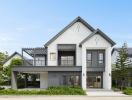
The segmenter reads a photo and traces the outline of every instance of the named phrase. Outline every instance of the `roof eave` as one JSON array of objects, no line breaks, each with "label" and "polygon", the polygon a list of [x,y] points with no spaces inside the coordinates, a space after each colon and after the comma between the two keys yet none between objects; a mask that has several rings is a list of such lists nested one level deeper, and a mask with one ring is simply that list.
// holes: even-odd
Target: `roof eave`
[{"label": "roof eave", "polygon": [[79,45],[80,48],[84,42],[85,43],[89,38],[90,38],[96,34],[99,34],[111,44],[111,46],[114,46],[116,44],[113,40],[112,42],[112,39],[111,39],[104,33],[99,29],[96,30],[83,40]]},{"label": "roof eave", "polygon": [[75,23],[77,22],[81,22],[88,28],[93,32],[95,29],[91,26],[84,20],[79,16],[75,19],[69,24],[64,28],[56,35],[45,44],[44,47],[46,47],[56,39],[64,32]]}]

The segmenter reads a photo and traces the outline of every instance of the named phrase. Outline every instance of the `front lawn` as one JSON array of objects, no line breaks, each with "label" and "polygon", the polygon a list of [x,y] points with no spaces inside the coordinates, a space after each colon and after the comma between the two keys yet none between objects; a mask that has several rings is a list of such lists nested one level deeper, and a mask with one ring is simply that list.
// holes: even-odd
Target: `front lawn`
[{"label": "front lawn", "polygon": [[130,88],[130,87],[125,89],[124,88],[123,93],[128,95],[132,95],[132,87]]},{"label": "front lawn", "polygon": [[10,89],[0,90],[0,95],[85,95],[85,91],[82,90],[84,89],[77,87],[51,87],[46,90],[16,90]]}]

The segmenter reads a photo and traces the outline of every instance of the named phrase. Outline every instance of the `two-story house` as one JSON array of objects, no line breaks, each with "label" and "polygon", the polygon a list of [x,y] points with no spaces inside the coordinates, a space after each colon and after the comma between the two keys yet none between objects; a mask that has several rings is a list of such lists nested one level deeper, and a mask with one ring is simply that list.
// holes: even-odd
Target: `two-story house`
[{"label": "two-story house", "polygon": [[22,48],[22,55],[23,55],[25,51],[26,53],[33,57],[33,65],[31,66],[17,66],[12,69],[12,87],[13,89],[17,89],[17,81],[16,76],[18,72],[27,73],[36,73],[40,75],[40,88],[44,88],[44,89],[51,86],[78,85],[79,85],[85,90],[88,88],[98,88],[111,89],[111,52],[112,48],[115,44],[106,34],[101,31],[102,30],[96,29],[96,30],[80,17],[78,17],[75,19],[68,25],[63,29],[56,35],[45,44],[44,47],[40,48]]}]

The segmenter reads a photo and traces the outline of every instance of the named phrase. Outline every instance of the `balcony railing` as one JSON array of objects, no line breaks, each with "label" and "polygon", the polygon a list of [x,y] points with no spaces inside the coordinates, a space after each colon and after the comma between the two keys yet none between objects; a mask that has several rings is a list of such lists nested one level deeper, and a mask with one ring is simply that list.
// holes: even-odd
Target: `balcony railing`
[{"label": "balcony railing", "polygon": [[45,66],[45,60],[33,60],[29,59],[27,60],[23,60],[23,65],[26,66]]},{"label": "balcony railing", "polygon": [[60,62],[60,66],[74,66],[74,60],[61,60]]},{"label": "balcony railing", "polygon": [[[28,66],[46,66],[45,60],[36,60],[26,59],[28,60],[23,60],[23,64],[21,65]],[[75,66],[74,60],[61,60],[59,65],[57,66]]]}]

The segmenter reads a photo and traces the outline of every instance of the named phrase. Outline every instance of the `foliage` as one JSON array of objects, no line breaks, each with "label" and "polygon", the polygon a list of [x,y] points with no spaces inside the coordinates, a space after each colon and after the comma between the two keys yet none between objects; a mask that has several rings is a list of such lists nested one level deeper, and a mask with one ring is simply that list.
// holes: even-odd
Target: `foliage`
[{"label": "foliage", "polygon": [[2,52],[0,52],[0,67],[4,66],[3,65],[3,63],[8,56],[8,55],[7,51],[6,54]]},{"label": "foliage", "polygon": [[129,64],[127,54],[127,48],[123,46],[122,47],[119,51],[119,55],[117,59],[116,64],[113,69],[113,79],[119,82],[121,84],[117,86],[121,88],[121,89],[125,87],[125,82],[127,81],[126,78],[126,77],[128,73],[128,69],[127,71],[128,67],[128,62]]},{"label": "foliage", "polygon": [[132,87],[130,88],[130,87],[125,89],[124,88],[123,93],[128,95],[132,95]]},{"label": "foliage", "polygon": [[4,53],[0,52],[0,83],[3,83],[2,73],[3,71],[3,62],[7,59],[8,55],[7,51],[6,53]]},{"label": "foliage", "polygon": [[4,68],[3,69],[3,74],[2,72],[3,76],[3,79],[6,81],[10,81],[11,79],[11,70],[14,66],[21,65],[22,65],[22,60],[17,58],[16,58],[12,59],[12,60],[9,66],[7,66]]},{"label": "foliage", "polygon": [[13,67],[17,65],[22,65],[22,60],[23,59],[16,58],[12,59],[12,60],[10,64],[11,67]]},{"label": "foliage", "polygon": [[5,88],[4,87],[0,87],[0,90],[4,90]]},{"label": "foliage", "polygon": [[81,88],[77,88],[73,87],[75,88],[71,87],[52,87],[50,88],[46,89],[48,90],[14,90],[10,89],[6,90],[0,90],[0,95],[85,95],[85,90],[84,92]]}]

